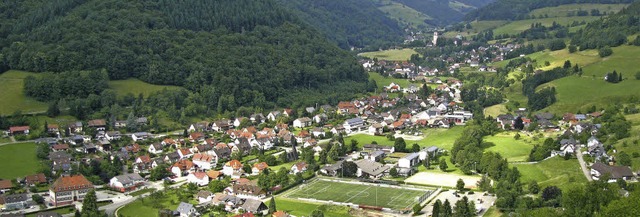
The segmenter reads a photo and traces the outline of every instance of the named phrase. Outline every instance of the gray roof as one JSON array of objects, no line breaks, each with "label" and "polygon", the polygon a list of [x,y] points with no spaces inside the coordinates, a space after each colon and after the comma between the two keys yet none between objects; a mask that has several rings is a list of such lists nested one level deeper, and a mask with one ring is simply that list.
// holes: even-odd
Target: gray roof
[{"label": "gray roof", "polygon": [[246,211],[253,212],[257,212],[268,209],[268,208],[262,201],[253,199],[247,199],[243,205],[242,204],[242,208]]},{"label": "gray roof", "polygon": [[141,181],[144,180],[139,174],[135,173],[130,173],[132,174],[127,174],[116,176],[115,178],[123,184],[126,185],[131,184],[137,181]]},{"label": "gray roof", "polygon": [[419,153],[412,153],[410,154],[405,156],[401,159],[406,159],[411,160],[419,157]]},{"label": "gray roof", "polygon": [[37,212],[36,217],[62,217],[62,215],[58,213],[51,211],[47,211],[49,212],[44,212],[38,213]]},{"label": "gray roof", "polygon": [[5,204],[22,202],[27,201],[29,198],[27,194],[25,193],[21,194],[5,195],[3,195]]},{"label": "gray roof", "polygon": [[193,211],[195,211],[194,208],[194,206],[192,204],[181,202],[177,208],[176,211],[182,214],[184,214],[186,215]]},{"label": "gray roof", "polygon": [[436,152],[440,149],[439,148],[435,146],[431,146],[427,148],[426,147],[426,151],[430,153],[435,152]]},{"label": "gray roof", "polygon": [[354,162],[358,167],[360,169],[365,173],[369,174],[370,175],[376,176],[384,172],[389,169],[389,167],[385,165],[381,164],[377,162],[365,159],[360,160]]},{"label": "gray roof", "polygon": [[629,167],[623,166],[609,166],[599,162],[597,162],[592,165],[592,169],[596,170],[602,174],[610,174],[612,179],[619,179],[627,177],[634,177],[633,173]]},{"label": "gray roof", "polygon": [[364,122],[360,117],[356,117],[356,118],[349,119],[345,121],[346,123],[350,125],[354,125],[363,124]]}]

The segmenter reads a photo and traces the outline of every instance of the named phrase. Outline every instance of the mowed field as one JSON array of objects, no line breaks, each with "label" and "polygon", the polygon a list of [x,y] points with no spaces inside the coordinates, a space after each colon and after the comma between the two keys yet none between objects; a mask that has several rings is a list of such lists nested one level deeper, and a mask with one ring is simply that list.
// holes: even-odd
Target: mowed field
[{"label": "mowed field", "polygon": [[[453,146],[454,141],[460,136],[464,128],[463,126],[458,126],[448,129],[434,129],[432,128],[423,130],[423,139],[419,140],[410,140],[406,139],[407,148],[411,148],[414,143],[419,145],[420,147],[424,147],[435,146],[446,150],[450,150]],[[352,140],[350,139],[355,139],[360,147],[365,144],[370,144],[374,141],[380,145],[393,146],[396,141],[390,141],[384,136],[376,136],[365,134],[356,134],[344,138],[346,142]]]},{"label": "mowed field", "polygon": [[[369,72],[369,78],[375,80],[378,87],[378,91],[382,92],[385,89],[383,88],[389,85],[389,84],[394,83],[400,85],[400,87],[405,88],[410,87],[408,86],[412,84],[408,79],[404,79],[394,78],[390,76],[386,77],[383,76],[378,73],[374,72]],[[419,87],[423,84],[415,83],[416,87]]]},{"label": "mowed field", "polygon": [[169,89],[177,89],[181,88],[176,86],[162,85],[157,85],[151,84],[141,81],[137,79],[132,78],[125,80],[119,80],[109,81],[110,88],[116,90],[118,96],[123,96],[131,92],[136,98],[139,94],[143,94],[146,98],[149,95],[154,92],[160,91],[166,88]]},{"label": "mowed field", "polygon": [[591,10],[595,9],[599,10],[601,14],[605,13],[609,14],[614,13],[619,11],[623,8],[627,6],[627,4],[568,4],[566,5],[562,5],[554,7],[547,7],[534,10],[528,14],[537,17],[546,15],[549,17],[565,17],[571,13],[575,14],[580,10],[584,11],[591,12]]},{"label": "mowed field", "polygon": [[534,164],[513,164],[509,166],[518,168],[521,175],[521,181],[524,185],[533,180],[537,181],[541,188],[553,185],[557,186],[563,189],[566,189],[572,186],[585,184],[587,180],[583,174],[577,159],[564,160],[562,157],[554,157],[547,160]]},{"label": "mowed field", "polygon": [[535,144],[537,144],[537,142],[532,141],[528,136],[521,134],[521,138],[517,140],[514,137],[516,133],[514,132],[503,132],[493,136],[488,136],[484,138],[484,142],[488,143],[493,145],[484,150],[489,151],[501,154],[501,156],[506,158],[509,162],[520,161],[526,161],[530,152]]},{"label": "mowed field", "polygon": [[379,51],[372,52],[368,52],[357,54],[361,56],[367,57],[372,59],[377,58],[381,60],[398,61],[406,61],[410,59],[411,55],[416,54],[418,54],[415,50],[408,48],[404,49],[398,49]]},{"label": "mowed field", "polygon": [[423,196],[427,194],[433,193],[433,190],[426,190],[408,189],[371,185],[367,184],[347,183],[324,180],[319,180],[296,188],[287,196],[290,198],[305,198],[329,201],[384,207],[398,210],[409,209],[417,202],[416,198]]},{"label": "mowed field", "polygon": [[0,146],[0,162],[5,162],[0,164],[0,179],[14,179],[20,177],[37,173],[41,166],[40,162],[36,156],[36,143],[17,143],[8,145]]},{"label": "mowed field", "polygon": [[13,70],[11,70],[0,74],[0,102],[2,102],[2,106],[0,106],[0,115],[7,115],[12,114],[16,111],[22,111],[22,113],[47,111],[47,103],[40,102],[26,97],[23,92],[24,79],[30,75],[36,75],[35,73]]}]

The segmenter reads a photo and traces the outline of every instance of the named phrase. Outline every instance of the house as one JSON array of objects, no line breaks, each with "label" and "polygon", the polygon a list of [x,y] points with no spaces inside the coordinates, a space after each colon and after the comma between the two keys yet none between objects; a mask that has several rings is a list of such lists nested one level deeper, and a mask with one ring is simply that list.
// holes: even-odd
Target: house
[{"label": "house", "polygon": [[280,111],[273,111],[271,112],[267,115],[267,119],[271,121],[275,121],[276,119],[282,115]]},{"label": "house", "polygon": [[252,168],[252,175],[257,175],[264,170],[268,168],[268,166],[265,162],[261,162],[259,163],[255,163]]},{"label": "house", "polygon": [[608,182],[615,182],[619,179],[626,180],[631,180],[636,178],[630,168],[625,166],[611,166],[604,164],[600,162],[595,162],[591,167],[591,174],[594,180],[599,180],[603,174],[609,174],[609,178]]},{"label": "house", "polygon": [[109,186],[111,188],[117,191],[123,192],[131,191],[135,190],[142,185],[143,185],[145,180],[139,174],[135,173],[130,173],[132,174],[127,174],[116,176],[110,179]]},{"label": "house", "polygon": [[343,161],[339,161],[333,164],[325,166],[320,169],[320,172],[329,176],[335,176],[341,171],[342,167]]},{"label": "house", "polygon": [[218,161],[222,160],[226,160],[230,158],[231,154],[231,149],[225,146],[226,147],[221,147],[219,148],[217,147],[212,150],[213,152],[214,157],[217,158]]},{"label": "house", "polygon": [[244,184],[235,184],[231,189],[234,195],[240,198],[247,199],[261,199],[265,197],[266,193],[263,189],[256,185],[251,183],[248,183]]},{"label": "house", "polygon": [[211,129],[217,132],[223,132],[230,129],[231,127],[231,123],[230,125],[229,120],[221,120],[213,123]]},{"label": "house", "polygon": [[176,152],[170,152],[172,153],[168,153],[163,159],[165,162],[172,163],[178,162],[181,159],[179,154]]},{"label": "house", "polygon": [[419,160],[422,161],[429,159],[430,159],[436,155],[439,151],[439,148],[435,146],[431,146],[421,150],[419,153]]},{"label": "house", "polygon": [[501,114],[503,115],[498,115],[497,120],[497,121],[501,128],[506,130],[512,128],[514,121],[514,116],[509,114]]},{"label": "house", "polygon": [[293,114],[294,116],[294,110],[289,108],[287,108],[283,110],[282,115],[288,117],[292,116]]},{"label": "house", "polygon": [[207,176],[209,176],[209,179],[212,180],[220,180],[224,177],[223,176],[222,172],[214,170],[210,170],[206,172]]},{"label": "house", "polygon": [[181,202],[175,211],[177,214],[178,212],[180,217],[188,217],[199,216],[194,206],[191,204],[183,202]]},{"label": "house", "polygon": [[174,163],[172,167],[171,166],[171,171],[175,176],[180,177],[194,170],[194,165],[192,161],[185,159],[181,160],[177,161],[179,162]]},{"label": "house", "polygon": [[369,178],[374,179],[378,179],[384,176],[384,175],[390,168],[387,166],[374,161],[365,159],[364,159],[359,160],[354,162],[358,167],[356,174],[359,177]]},{"label": "house", "polygon": [[268,208],[262,201],[253,199],[247,199],[243,205],[242,204],[242,209],[246,211],[254,214],[265,215],[269,212]]},{"label": "house", "polygon": [[264,115],[260,113],[256,113],[256,114],[251,115],[249,119],[254,123],[264,123],[264,122],[266,119]]},{"label": "house", "polygon": [[419,153],[411,153],[402,158],[398,160],[398,167],[403,168],[412,168],[418,165],[419,165],[420,160],[419,157]]},{"label": "house", "polygon": [[209,183],[209,179],[208,175],[204,172],[193,172],[195,173],[190,173],[187,177],[187,182],[189,183],[193,183],[199,186],[205,186]]},{"label": "house", "polygon": [[226,176],[235,176],[239,177],[243,172],[242,170],[243,166],[241,162],[237,160],[232,160],[224,164],[222,172]]},{"label": "house", "polygon": [[84,151],[86,154],[90,154],[98,152],[97,151],[97,149],[95,145],[91,143],[88,143],[84,144]]},{"label": "house", "polygon": [[395,148],[392,146],[386,146],[374,144],[366,144],[364,145],[363,146],[363,151],[370,152],[379,151],[383,151],[388,154],[393,153],[395,152]]},{"label": "house", "polygon": [[368,132],[375,135],[382,135],[384,127],[380,124],[378,123],[374,123],[376,124],[372,124],[368,129]]},{"label": "house", "polygon": [[118,131],[110,131],[106,133],[105,134],[105,138],[110,141],[115,140],[121,139],[121,135],[122,136],[120,132]]},{"label": "house", "polygon": [[384,151],[374,151],[372,152],[364,152],[364,159],[366,159],[378,162],[386,156]]},{"label": "house", "polygon": [[179,149],[176,151],[180,157],[180,158],[184,159],[189,158],[193,156],[193,152],[190,149],[186,148],[181,148],[183,149]]},{"label": "house", "polygon": [[11,180],[0,180],[0,192],[5,193],[12,189],[13,187],[13,182],[12,184]]},{"label": "house", "polygon": [[76,123],[69,124],[68,127],[69,131],[72,133],[81,133],[83,130],[83,123],[81,122],[74,122]]},{"label": "house", "polygon": [[303,161],[304,162],[299,162],[295,164],[291,167],[290,173],[292,174],[296,174],[305,172],[306,171],[308,167],[307,163]]},{"label": "house", "polygon": [[313,118],[313,120],[314,122],[319,124],[323,123],[328,120],[328,116],[326,114],[322,113],[322,114],[315,115]]},{"label": "house", "polygon": [[163,153],[163,145],[159,143],[154,143],[149,146],[148,151],[150,153],[158,155]]},{"label": "house", "polygon": [[55,152],[63,151],[67,151],[70,148],[68,144],[64,143],[65,144],[58,144],[51,146],[52,150]]},{"label": "house", "polygon": [[332,128],[331,128],[330,132],[335,135],[342,134],[346,133],[346,132],[345,128],[341,125],[337,125],[339,126],[336,126]]},{"label": "house", "polygon": [[199,169],[204,170],[208,170],[212,169],[213,165],[215,165],[214,158],[213,156],[207,154],[197,153],[195,155],[194,153],[192,160],[194,164],[198,166]]},{"label": "house", "polygon": [[170,138],[166,138],[160,143],[164,146],[176,146],[174,145],[178,144],[174,139]]},{"label": "house", "polygon": [[135,141],[145,140],[151,137],[152,135],[150,133],[144,132],[136,132],[131,135],[132,139],[135,143]]},{"label": "house", "polygon": [[325,136],[325,132],[322,128],[318,127],[314,127],[316,128],[313,128],[311,132],[313,136],[317,138],[319,137],[323,137]]},{"label": "house", "polygon": [[0,196],[0,207],[2,207],[4,212],[5,211],[18,210],[27,208],[32,204],[31,197],[29,197],[25,192],[21,194],[4,195]]},{"label": "house", "polygon": [[39,173],[37,174],[25,176],[25,183],[29,186],[34,186],[39,184],[43,184],[47,183],[47,181],[46,177],[43,173]]},{"label": "house", "polygon": [[312,122],[312,120],[310,118],[306,117],[301,117],[303,118],[299,118],[293,121],[293,127],[299,128],[303,128],[306,127],[311,126]]},{"label": "house", "polygon": [[198,199],[199,204],[208,203],[212,201],[214,195],[212,192],[204,190],[200,190],[196,195],[196,199]]},{"label": "house", "polygon": [[12,126],[11,128],[10,126],[9,133],[11,135],[19,135],[23,134],[24,135],[28,135],[30,130],[30,127],[28,126]]},{"label": "house", "polygon": [[117,128],[125,128],[127,125],[127,121],[115,121],[114,127]]},{"label": "house", "polygon": [[93,128],[98,131],[102,131],[106,130],[106,125],[107,127],[106,121],[103,119],[94,119],[96,120],[92,120],[88,121],[88,127]]},{"label": "house", "polygon": [[209,129],[209,123],[205,121],[201,122],[200,122],[190,125],[188,129],[186,129],[190,132],[198,131],[201,132],[208,131]]},{"label": "house", "polygon": [[53,206],[56,206],[72,204],[75,201],[82,201],[87,192],[93,189],[93,184],[86,179],[83,175],[75,175],[71,176],[62,176],[55,181],[51,186],[49,190],[49,200]]},{"label": "house", "polygon": [[578,143],[575,139],[571,138],[569,139],[562,139],[560,142],[560,144],[561,156],[565,156],[567,154],[574,154],[577,149],[578,145]]},{"label": "house", "polygon": [[279,210],[279,211],[274,212],[272,215],[272,217],[290,217],[290,215],[284,211]]},{"label": "house", "polygon": [[346,133],[351,133],[355,131],[360,131],[364,126],[364,121],[360,118],[359,117],[355,118],[349,119],[344,122],[343,126],[345,129]]},{"label": "house", "polygon": [[47,127],[47,132],[51,134],[55,134],[59,132],[59,126],[56,124],[48,124]]}]

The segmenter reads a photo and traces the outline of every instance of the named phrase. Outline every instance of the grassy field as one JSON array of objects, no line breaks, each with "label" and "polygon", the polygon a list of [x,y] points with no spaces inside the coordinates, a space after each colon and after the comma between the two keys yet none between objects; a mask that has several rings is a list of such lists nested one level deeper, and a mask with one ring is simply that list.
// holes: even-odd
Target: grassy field
[{"label": "grassy field", "polygon": [[[455,140],[459,137],[463,130],[463,126],[459,126],[448,129],[427,129],[423,130],[424,136],[423,134],[424,139],[420,140],[405,140],[408,148],[410,148],[412,144],[416,143],[422,147],[435,146],[447,150],[451,149]],[[357,134],[348,137],[344,137],[345,141],[349,141],[353,139],[357,140],[360,147],[365,144],[370,144],[374,141],[381,145],[393,146],[395,142],[389,140],[383,136],[375,136],[364,134]]]},{"label": "grassy field", "polygon": [[37,173],[41,166],[40,162],[36,156],[36,143],[18,143],[15,144],[0,146],[0,162],[8,162],[6,163],[0,164],[0,179],[14,179],[20,177]]},{"label": "grassy field", "polygon": [[[631,126],[630,132],[631,136],[629,138],[621,139],[613,145],[618,152],[623,151],[631,156],[634,152],[636,153],[640,153],[640,114],[633,114],[631,115],[626,115],[625,118],[632,123],[632,128]],[[640,157],[634,158],[632,156],[632,163],[631,166],[633,171],[637,171],[640,170]],[[611,154],[613,153],[608,153]]]},{"label": "grassy field", "polygon": [[119,80],[109,81],[109,86],[117,92],[118,96],[123,96],[130,93],[137,97],[141,92],[145,97],[150,95],[151,93],[159,91],[165,89],[165,88],[170,89],[177,89],[181,88],[176,86],[162,85],[157,85],[151,84],[135,79],[131,78],[126,80]]},{"label": "grassy field", "polygon": [[398,210],[409,209],[417,202],[416,198],[431,192],[424,190],[402,189],[387,187],[356,184],[319,180],[303,186],[294,190],[288,197],[293,198],[309,198],[327,201],[331,201],[384,207]]},{"label": "grassy field", "polygon": [[276,197],[277,210],[282,210],[292,215],[299,216],[310,216],[313,211],[317,209],[322,210],[325,216],[340,217],[349,217],[354,216],[349,214],[350,208],[343,206],[339,206],[325,205],[317,203],[311,203],[305,202],[298,200],[281,197]]},{"label": "grassy field", "polygon": [[[75,207],[71,206],[67,206],[65,207],[61,207],[53,209],[47,210],[47,212],[53,212],[57,213],[61,215],[69,214],[73,214],[75,211]],[[40,213],[36,212],[38,213],[33,213],[25,215],[27,217],[35,217]]]},{"label": "grassy field", "polygon": [[160,201],[159,208],[154,207],[154,204],[151,204],[150,199],[139,199],[119,209],[118,213],[118,217],[154,217],[158,216],[158,210],[163,209],[175,210],[180,202],[178,199],[176,194],[170,193],[165,193],[165,195]]},{"label": "grassy field", "polygon": [[577,159],[565,160],[560,157],[555,157],[536,164],[524,164],[510,165],[517,167],[522,176],[521,181],[524,185],[532,180],[536,180],[541,187],[542,188],[553,185],[557,186],[563,189],[567,189],[572,186],[585,184],[587,181],[581,170]]},{"label": "grassy field", "polygon": [[599,19],[601,17],[593,16],[583,16],[581,17],[573,17],[551,18],[534,19],[524,20],[519,20],[511,22],[507,24],[494,29],[494,35],[511,34],[509,35],[517,34],[521,32],[530,28],[532,23],[540,23],[545,26],[550,27],[554,21],[561,25],[569,25],[575,21],[580,22],[584,21],[588,22]]},{"label": "grassy field", "polygon": [[403,24],[416,28],[422,28],[428,26],[424,21],[433,19],[427,15],[420,12],[410,7],[408,7],[403,4],[394,1],[386,0],[376,0],[375,2],[379,5],[381,5],[377,8],[387,14],[387,16]]},{"label": "grassy field", "polygon": [[[375,80],[378,87],[378,89],[381,93],[383,91],[385,86],[387,86],[392,83],[394,83],[400,85],[400,87],[405,88],[409,87],[410,84],[412,84],[408,79],[404,79],[394,78],[389,76],[385,77],[375,72],[369,72],[369,78]],[[418,87],[422,84],[414,84]]]},{"label": "grassy field", "polygon": [[417,52],[412,49],[407,48],[407,49],[398,50],[398,49],[379,51],[371,52],[367,52],[358,54],[358,55],[366,57],[373,59],[373,58],[377,58],[381,60],[398,61],[405,61],[409,60],[411,55],[414,54],[418,54]]},{"label": "grassy field", "polygon": [[507,113],[508,111],[505,105],[503,104],[498,104],[485,108],[484,111],[484,115],[487,116],[497,117],[498,115]]},{"label": "grassy field", "polygon": [[516,133],[512,132],[503,132],[493,136],[484,137],[484,141],[488,143],[493,143],[494,145],[484,150],[502,154],[500,156],[507,158],[508,162],[521,161],[526,161],[530,152],[533,147],[537,142],[533,142],[528,136],[521,134],[521,138],[519,140],[515,140],[514,137]]},{"label": "grassy field", "polygon": [[35,73],[13,70],[11,70],[0,74],[0,86],[2,87],[0,91],[0,102],[2,102],[2,106],[0,106],[0,115],[7,115],[19,110],[24,113],[46,111],[47,107],[47,103],[40,102],[26,97],[23,92],[24,77],[25,78],[30,75],[36,75]]},{"label": "grassy field", "polygon": [[465,36],[476,35],[476,34],[486,30],[493,29],[497,28],[508,23],[508,21],[498,20],[494,21],[474,21],[470,23],[472,28],[462,32],[452,31],[443,33],[445,37],[450,38],[457,36],[459,33],[461,36]]},{"label": "grassy field", "polygon": [[596,9],[600,11],[600,13],[605,13],[609,14],[617,12],[624,8],[628,4],[569,4],[565,5],[562,5],[554,7],[547,7],[534,10],[528,14],[538,17],[541,15],[546,15],[549,17],[566,17],[570,13],[574,14],[581,10],[590,12],[592,9]]}]

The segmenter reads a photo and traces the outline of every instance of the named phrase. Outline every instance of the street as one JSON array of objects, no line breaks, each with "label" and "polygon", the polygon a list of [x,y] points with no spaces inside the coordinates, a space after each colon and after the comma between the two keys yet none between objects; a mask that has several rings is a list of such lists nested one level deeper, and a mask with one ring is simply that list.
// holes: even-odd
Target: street
[{"label": "street", "polygon": [[588,181],[592,181],[592,177],[590,172],[588,168],[587,167],[586,163],[583,158],[583,155],[579,147],[577,151],[576,149],[576,157],[577,157],[582,170]]}]

